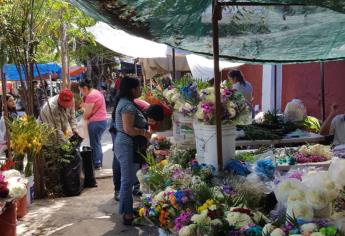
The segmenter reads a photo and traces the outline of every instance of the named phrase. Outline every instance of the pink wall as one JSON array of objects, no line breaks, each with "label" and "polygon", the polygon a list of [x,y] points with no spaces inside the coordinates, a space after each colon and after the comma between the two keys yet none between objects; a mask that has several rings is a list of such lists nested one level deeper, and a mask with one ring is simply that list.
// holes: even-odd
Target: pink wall
[{"label": "pink wall", "polygon": [[[321,119],[321,100],[320,63],[311,63],[307,64],[300,64],[284,65],[283,68],[282,95],[282,109],[284,110],[287,103],[294,98],[302,99],[307,108],[308,115],[311,115]],[[345,61],[337,61],[335,62],[329,62],[325,63],[325,91],[326,113],[327,115],[329,113],[329,109],[332,103],[338,103],[340,112],[345,112]],[[243,73],[245,77],[253,86],[254,104],[259,104],[261,110],[262,92],[262,65],[245,65],[239,68]],[[223,77],[226,78],[227,71],[224,70]]]},{"label": "pink wall", "polygon": [[262,65],[245,65],[240,68],[240,69],[244,75],[245,79],[250,82],[253,88],[253,96],[254,100],[253,103],[254,105],[258,104],[260,107],[261,110],[262,89],[262,76],[263,72]]},{"label": "pink wall", "polygon": [[[253,104],[256,105],[256,104],[260,105],[260,110],[261,108],[262,86],[262,65],[244,65],[239,68],[239,70],[241,70],[244,75],[245,79],[246,80],[250,82],[253,88],[253,96],[254,100]],[[226,69],[222,71],[222,79],[225,80],[229,71],[229,70]]]},{"label": "pink wall", "polygon": [[[282,106],[284,109],[287,102],[294,98],[300,98],[306,105],[308,114],[316,117],[320,119],[321,117],[321,95],[320,68],[320,63],[312,63],[308,64],[283,65],[283,81],[282,102]],[[341,113],[345,110],[345,101],[344,97],[345,81],[345,61],[340,61],[338,62],[331,62],[325,63],[325,92],[326,114],[328,114],[330,105],[335,102],[339,105]]]}]

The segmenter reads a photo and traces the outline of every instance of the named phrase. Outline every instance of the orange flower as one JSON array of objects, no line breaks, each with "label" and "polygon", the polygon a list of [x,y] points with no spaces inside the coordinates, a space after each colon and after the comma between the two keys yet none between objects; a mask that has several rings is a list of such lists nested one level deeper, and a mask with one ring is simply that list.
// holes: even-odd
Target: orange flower
[{"label": "orange flower", "polygon": [[161,226],[166,226],[168,223],[168,218],[169,214],[166,210],[162,210],[160,213],[159,220]]},{"label": "orange flower", "polygon": [[175,207],[177,207],[176,201],[176,197],[172,194],[170,194],[169,197],[170,203]]}]

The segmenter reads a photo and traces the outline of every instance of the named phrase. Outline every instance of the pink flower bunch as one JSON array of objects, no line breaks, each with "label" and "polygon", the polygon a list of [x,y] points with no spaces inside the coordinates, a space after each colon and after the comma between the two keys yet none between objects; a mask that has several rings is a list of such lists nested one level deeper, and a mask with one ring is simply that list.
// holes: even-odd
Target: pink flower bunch
[{"label": "pink flower bunch", "polygon": [[228,102],[230,99],[234,91],[232,89],[226,88],[224,90],[223,88],[223,93],[221,95],[221,102],[224,103]]},{"label": "pink flower bunch", "polygon": [[205,103],[201,104],[201,107],[204,115],[204,119],[205,121],[209,121],[212,117],[214,113],[214,110],[215,108],[213,103]]},{"label": "pink flower bunch", "polygon": [[326,157],[325,157],[313,155],[314,156],[305,156],[304,154],[300,153],[296,153],[294,156],[295,159],[297,163],[307,163],[324,162],[328,160]]}]

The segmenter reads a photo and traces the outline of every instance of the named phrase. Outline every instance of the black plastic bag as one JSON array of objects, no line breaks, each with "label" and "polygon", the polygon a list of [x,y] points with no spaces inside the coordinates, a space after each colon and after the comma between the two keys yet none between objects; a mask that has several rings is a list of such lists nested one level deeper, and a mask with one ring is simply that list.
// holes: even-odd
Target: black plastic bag
[{"label": "black plastic bag", "polygon": [[62,177],[61,175],[63,191],[66,196],[76,196],[80,194],[83,189],[83,185],[84,177],[82,171],[82,161],[79,150],[76,149],[75,153],[75,158],[69,163],[63,166],[62,171]]},{"label": "black plastic bag", "polygon": [[92,158],[93,150],[91,147],[87,147],[85,145],[82,149],[81,153],[80,153],[82,158],[84,175],[85,177],[84,182],[84,186],[85,188],[90,187],[97,187],[97,184],[95,176],[93,162]]}]

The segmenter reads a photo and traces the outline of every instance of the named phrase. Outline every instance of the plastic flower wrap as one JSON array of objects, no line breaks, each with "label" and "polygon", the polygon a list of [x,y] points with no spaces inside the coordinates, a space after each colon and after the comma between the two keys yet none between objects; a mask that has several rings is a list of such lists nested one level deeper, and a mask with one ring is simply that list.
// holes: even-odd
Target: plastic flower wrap
[{"label": "plastic flower wrap", "polygon": [[211,221],[211,219],[208,215],[208,210],[205,210],[199,214],[195,214],[191,217],[191,221],[196,224],[199,225],[209,225]]},{"label": "plastic flower wrap", "polygon": [[279,228],[274,229],[271,233],[270,236],[285,236],[285,232],[281,229]]},{"label": "plastic flower wrap", "polygon": [[308,204],[312,207],[317,210],[320,210],[326,207],[329,203],[331,199],[329,199],[327,194],[326,191],[322,190],[313,189],[311,190],[307,190],[306,193],[306,200]]},{"label": "plastic flower wrap", "polygon": [[336,185],[330,177],[330,173],[332,172],[326,171],[318,171],[316,172],[311,172],[306,175],[303,176],[303,178],[302,183],[310,189],[316,191],[322,190],[326,196],[326,197],[329,203],[330,202],[336,199],[339,194],[339,190],[336,189]]},{"label": "plastic flower wrap", "polygon": [[192,224],[185,226],[180,229],[178,235],[181,236],[194,236],[196,235],[196,231],[197,227],[195,224]]},{"label": "plastic flower wrap", "polygon": [[286,214],[292,217],[293,216],[298,219],[306,220],[308,221],[312,220],[314,216],[314,212],[311,206],[309,206],[306,202],[300,201],[290,201],[289,203],[288,201],[287,212]]},{"label": "plastic flower wrap", "polygon": [[310,233],[314,232],[318,230],[318,226],[316,224],[312,223],[306,223],[308,224],[304,224],[300,227],[303,234],[304,233]]},{"label": "plastic flower wrap", "polygon": [[295,179],[286,179],[282,181],[276,186],[276,187],[274,192],[278,201],[284,205],[285,205],[291,192],[295,190],[304,191],[305,187],[299,180]]},{"label": "plastic flower wrap", "polygon": [[19,171],[17,170],[11,169],[13,170],[9,170],[2,172],[2,175],[6,178],[4,179],[9,179],[13,177],[20,177],[21,175]]},{"label": "plastic flower wrap", "polygon": [[19,199],[25,196],[27,192],[27,180],[19,177],[13,177],[9,179],[8,178],[8,182],[9,196],[12,198]]},{"label": "plastic flower wrap", "polygon": [[337,188],[339,189],[343,189],[345,186],[345,159],[334,159],[329,168],[329,173],[330,177],[334,182]]}]

